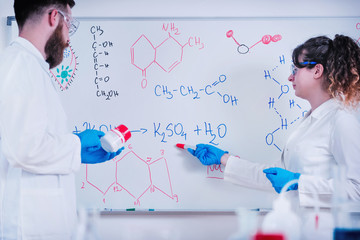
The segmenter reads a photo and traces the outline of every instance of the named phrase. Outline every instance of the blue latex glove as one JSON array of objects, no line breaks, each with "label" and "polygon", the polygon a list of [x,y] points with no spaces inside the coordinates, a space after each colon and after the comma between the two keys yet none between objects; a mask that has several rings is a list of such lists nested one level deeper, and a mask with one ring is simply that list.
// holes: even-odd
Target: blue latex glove
[{"label": "blue latex glove", "polygon": [[123,147],[116,152],[114,152],[110,153],[105,151],[101,146],[100,138],[104,136],[106,134],[102,131],[92,130],[89,129],[77,134],[76,135],[80,138],[81,144],[81,162],[85,164],[90,164],[101,163],[109,160],[120,154],[124,147]]},{"label": "blue latex glove", "polygon": [[[300,173],[294,173],[284,169],[280,168],[267,168],[269,169],[264,169],[263,171],[272,184],[272,185],[277,193],[280,193],[285,184],[286,184],[290,181],[295,179],[299,179],[300,175]],[[298,189],[298,185],[297,183],[292,185],[285,191],[293,190],[297,190]]]},{"label": "blue latex glove", "polygon": [[221,164],[221,158],[225,153],[229,153],[226,151],[224,151],[211,145],[205,144],[198,144],[197,146],[196,144],[196,149],[194,150],[190,148],[187,149],[192,155],[198,158],[203,165]]}]

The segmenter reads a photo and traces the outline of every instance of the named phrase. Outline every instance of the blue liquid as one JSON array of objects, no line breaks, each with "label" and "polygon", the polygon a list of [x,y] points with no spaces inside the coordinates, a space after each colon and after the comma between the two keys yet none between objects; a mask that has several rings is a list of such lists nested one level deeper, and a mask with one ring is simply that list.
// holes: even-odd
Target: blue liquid
[{"label": "blue liquid", "polygon": [[335,228],[334,233],[334,240],[360,240],[360,229],[345,229]]}]

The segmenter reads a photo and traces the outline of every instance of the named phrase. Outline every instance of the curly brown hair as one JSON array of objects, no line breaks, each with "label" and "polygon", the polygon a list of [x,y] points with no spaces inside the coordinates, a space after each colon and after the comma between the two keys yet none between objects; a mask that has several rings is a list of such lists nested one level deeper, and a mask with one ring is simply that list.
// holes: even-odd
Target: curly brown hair
[{"label": "curly brown hair", "polygon": [[323,83],[324,89],[334,98],[338,99],[348,106],[357,107],[360,101],[360,48],[357,42],[347,36],[341,35],[335,35],[334,41],[325,36],[322,36],[311,38],[304,43],[295,48],[292,55],[292,59],[295,65],[299,68],[313,68],[316,64],[301,65],[299,61],[299,57],[302,56],[302,61],[313,62],[323,65],[325,79]]}]

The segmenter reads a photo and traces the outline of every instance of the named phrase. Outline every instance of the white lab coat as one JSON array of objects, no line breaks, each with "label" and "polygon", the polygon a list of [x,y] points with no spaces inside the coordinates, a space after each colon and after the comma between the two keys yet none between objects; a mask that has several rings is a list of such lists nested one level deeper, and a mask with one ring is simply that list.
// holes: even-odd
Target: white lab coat
[{"label": "white lab coat", "polygon": [[[262,164],[253,162],[233,156],[229,157],[224,173],[224,179],[234,183],[249,187],[261,189],[269,189],[274,191],[270,182],[263,173],[263,169],[270,167],[281,167],[293,172],[301,173],[298,186],[298,191],[290,191],[286,193],[294,201],[301,206],[314,206],[315,199],[313,193],[317,193],[321,202],[320,206],[325,207],[330,207],[332,197],[334,193],[332,170],[332,166],[337,165],[345,165],[347,169],[346,181],[343,186],[350,200],[360,201],[360,123],[352,112],[343,108],[335,99],[330,99],[317,108],[311,113],[309,112],[301,122],[296,130],[292,133],[287,142],[282,154],[281,160],[272,164]],[[271,163],[271,158],[266,160]]]},{"label": "white lab coat", "polygon": [[81,144],[79,138],[68,131],[66,116],[49,74],[49,66],[39,51],[28,41],[19,37],[6,49],[0,57],[0,206],[0,239],[69,239],[76,225],[76,209],[74,172],[79,169],[81,162]]}]

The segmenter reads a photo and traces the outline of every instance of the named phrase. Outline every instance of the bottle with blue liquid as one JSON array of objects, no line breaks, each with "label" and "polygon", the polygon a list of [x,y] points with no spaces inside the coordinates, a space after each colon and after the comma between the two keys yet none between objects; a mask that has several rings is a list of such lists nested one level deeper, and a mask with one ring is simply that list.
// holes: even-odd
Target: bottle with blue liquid
[{"label": "bottle with blue liquid", "polygon": [[334,169],[334,184],[333,205],[333,209],[334,223],[335,225],[333,233],[333,240],[360,240],[360,202],[349,201],[346,191],[346,168],[343,166],[335,166]]}]

